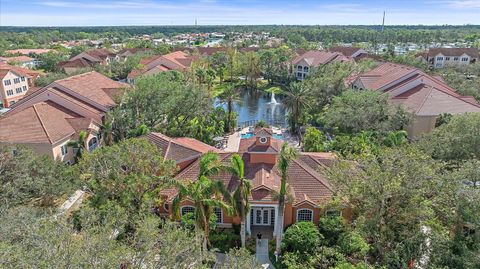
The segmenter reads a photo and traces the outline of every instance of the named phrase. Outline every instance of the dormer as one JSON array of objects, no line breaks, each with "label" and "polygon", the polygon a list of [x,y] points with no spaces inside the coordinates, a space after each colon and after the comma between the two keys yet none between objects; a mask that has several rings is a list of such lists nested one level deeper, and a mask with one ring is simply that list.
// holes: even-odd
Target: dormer
[{"label": "dormer", "polygon": [[272,135],[271,131],[265,128],[262,128],[255,132],[256,141],[255,144],[257,146],[263,147],[267,147],[271,146],[272,140]]}]

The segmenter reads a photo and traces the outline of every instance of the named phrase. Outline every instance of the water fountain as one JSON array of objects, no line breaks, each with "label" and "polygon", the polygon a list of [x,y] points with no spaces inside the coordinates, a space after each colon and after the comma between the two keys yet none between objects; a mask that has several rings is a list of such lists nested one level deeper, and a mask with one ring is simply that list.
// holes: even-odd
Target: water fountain
[{"label": "water fountain", "polygon": [[275,94],[272,90],[271,96],[271,100],[270,100],[269,104],[273,104],[274,105],[278,104],[278,103],[275,98]]}]

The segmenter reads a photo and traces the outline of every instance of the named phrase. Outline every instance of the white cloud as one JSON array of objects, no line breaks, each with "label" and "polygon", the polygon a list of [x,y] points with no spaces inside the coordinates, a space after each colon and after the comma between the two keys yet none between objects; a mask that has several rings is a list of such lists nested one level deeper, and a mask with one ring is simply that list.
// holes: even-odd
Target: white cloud
[{"label": "white cloud", "polygon": [[447,4],[447,6],[454,8],[463,9],[480,9],[480,0],[449,0],[445,1],[442,1]]}]

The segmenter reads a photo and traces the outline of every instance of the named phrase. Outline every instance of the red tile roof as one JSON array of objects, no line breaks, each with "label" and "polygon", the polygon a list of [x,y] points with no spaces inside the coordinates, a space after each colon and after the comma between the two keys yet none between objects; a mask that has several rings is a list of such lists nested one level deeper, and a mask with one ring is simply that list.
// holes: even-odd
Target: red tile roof
[{"label": "red tile roof", "polygon": [[362,50],[362,48],[357,47],[339,46],[335,46],[330,48],[329,47],[328,51],[333,52],[337,52],[342,54],[347,57],[350,57],[360,50]]},{"label": "red tile roof", "polygon": [[130,78],[135,78],[139,76],[147,73],[155,69],[158,71],[179,70],[180,71],[188,69],[193,61],[199,57],[189,55],[182,51],[176,51],[168,54],[152,56],[146,58],[141,60],[140,64],[144,67],[140,69],[135,69],[130,72],[127,77]]},{"label": "red tile roof", "polygon": [[30,53],[35,54],[40,54],[47,53],[55,50],[49,49],[16,49],[12,50],[7,50],[4,52],[11,54],[16,54],[29,55]]},{"label": "red tile roof", "polygon": [[48,101],[35,104],[23,110],[13,114],[9,114],[5,117],[0,119],[0,141],[14,143],[36,143],[53,144],[61,140],[71,136],[80,130],[80,126],[86,126],[82,123],[86,121],[91,122],[91,119],[84,119],[79,115],[53,102]]},{"label": "red tile roof", "polygon": [[293,64],[296,65],[300,63],[301,61],[305,61],[309,66],[316,66],[326,64],[334,61],[338,61],[342,62],[351,61],[351,59],[338,52],[331,52],[315,50],[311,50],[304,53],[304,54],[300,55],[293,60]]},{"label": "red tile roof", "polygon": [[21,55],[23,56],[6,57],[0,57],[0,61],[3,61],[7,63],[19,62],[20,63],[30,62],[34,60],[35,59],[27,56]]}]

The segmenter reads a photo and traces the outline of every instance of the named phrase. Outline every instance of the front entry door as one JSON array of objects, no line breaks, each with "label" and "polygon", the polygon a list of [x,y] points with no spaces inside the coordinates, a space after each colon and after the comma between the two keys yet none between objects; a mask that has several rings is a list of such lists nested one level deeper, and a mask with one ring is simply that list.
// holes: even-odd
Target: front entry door
[{"label": "front entry door", "polygon": [[263,208],[253,208],[253,224],[256,225],[270,226],[271,224],[271,215],[272,211],[271,209]]}]

